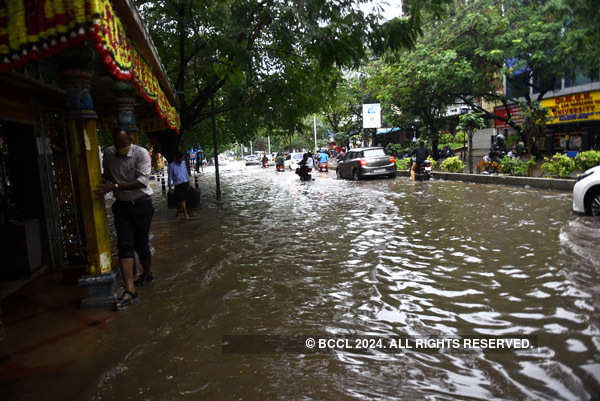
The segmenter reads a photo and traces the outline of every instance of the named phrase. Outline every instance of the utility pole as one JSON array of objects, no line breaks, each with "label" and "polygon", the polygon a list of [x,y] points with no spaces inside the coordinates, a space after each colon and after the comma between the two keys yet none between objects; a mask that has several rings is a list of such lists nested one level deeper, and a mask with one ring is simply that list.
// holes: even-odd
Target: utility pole
[{"label": "utility pole", "polygon": [[215,169],[216,191],[216,198],[219,202],[221,199],[220,178],[219,173],[218,154],[217,145],[216,124],[215,120],[214,97],[214,93],[211,99],[211,113],[212,125],[213,145],[214,155]]},{"label": "utility pole", "polygon": [[250,155],[252,155],[253,154],[252,141],[250,141]]},{"label": "utility pole", "polygon": [[271,154],[271,149],[270,136],[268,136],[268,153]]},{"label": "utility pole", "polygon": [[315,152],[318,149],[317,144],[317,139],[316,122],[316,115],[313,115],[313,124],[314,134],[314,138]]}]

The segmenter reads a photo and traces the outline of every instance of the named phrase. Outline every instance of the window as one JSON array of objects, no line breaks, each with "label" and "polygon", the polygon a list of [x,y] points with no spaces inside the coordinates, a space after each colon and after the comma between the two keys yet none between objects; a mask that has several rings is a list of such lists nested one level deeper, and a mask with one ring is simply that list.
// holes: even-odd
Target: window
[{"label": "window", "polygon": [[528,74],[524,73],[516,74],[510,79],[507,76],[506,83],[506,95],[511,98],[518,98],[527,96],[529,92],[528,78]]},{"label": "window", "polygon": [[533,78],[533,87],[534,85],[533,93],[538,93],[540,92],[534,88],[541,88],[543,92],[550,91],[556,91],[561,89],[561,79],[559,78],[546,76],[543,74],[536,73]]},{"label": "window", "polygon": [[369,158],[374,157],[386,156],[385,155],[385,153],[383,149],[380,148],[378,149],[365,150],[364,153],[365,157]]},{"label": "window", "polygon": [[565,77],[565,87],[571,87],[600,81],[598,70],[594,71],[587,71],[581,68],[576,68],[572,72]]}]

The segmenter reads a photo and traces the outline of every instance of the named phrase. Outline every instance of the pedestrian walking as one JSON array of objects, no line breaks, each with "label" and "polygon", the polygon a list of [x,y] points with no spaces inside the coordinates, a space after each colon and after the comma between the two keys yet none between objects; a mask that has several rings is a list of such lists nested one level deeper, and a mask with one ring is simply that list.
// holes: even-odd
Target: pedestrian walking
[{"label": "pedestrian walking", "polygon": [[169,164],[168,182],[169,190],[173,192],[175,198],[178,204],[177,212],[175,217],[178,217],[182,212],[186,220],[190,218],[187,208],[186,199],[189,188],[190,189],[191,185],[186,164],[184,162],[184,156],[182,152],[177,152],[176,159]]},{"label": "pedestrian walking", "polygon": [[[151,160],[148,151],[142,147],[132,144],[130,138],[124,130],[118,130],[113,133],[113,146],[108,147],[103,154],[104,183],[96,188],[96,193],[102,195],[112,191],[116,199],[112,206],[116,232],[117,232],[119,258],[122,274],[125,284],[125,291],[115,305],[116,310],[122,310],[138,300],[135,286],[150,283],[153,279],[151,267],[151,254],[149,240],[149,232],[154,210],[151,197],[153,191],[150,187]],[[134,250],[138,254],[143,270],[142,276],[134,282]]]}]

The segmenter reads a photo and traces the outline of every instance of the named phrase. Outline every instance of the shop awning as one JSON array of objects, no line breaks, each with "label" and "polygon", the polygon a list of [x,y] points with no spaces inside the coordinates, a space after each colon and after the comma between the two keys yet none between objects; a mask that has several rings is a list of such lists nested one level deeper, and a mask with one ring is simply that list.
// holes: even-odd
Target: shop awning
[{"label": "shop awning", "polygon": [[0,0],[0,72],[7,72],[15,70],[26,64],[35,62],[40,59],[50,57],[84,41],[91,43],[109,72],[114,78],[123,81],[132,81],[142,98],[154,105],[157,113],[170,129],[179,132],[180,122],[178,112],[172,103],[166,95],[150,65],[131,38],[131,30],[136,29],[125,25],[114,10],[110,0]]}]

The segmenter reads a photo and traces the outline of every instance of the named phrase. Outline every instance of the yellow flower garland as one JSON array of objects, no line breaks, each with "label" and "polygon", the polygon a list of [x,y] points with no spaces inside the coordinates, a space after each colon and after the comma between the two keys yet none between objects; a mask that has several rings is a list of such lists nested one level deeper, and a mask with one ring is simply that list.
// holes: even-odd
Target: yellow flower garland
[{"label": "yellow flower garland", "polygon": [[110,0],[42,0],[44,22],[42,26],[30,27],[32,33],[28,33],[26,15],[25,0],[4,0],[0,5],[0,17],[5,16],[6,25],[0,25],[0,72],[19,68],[22,64],[37,60],[40,57],[47,57],[73,44],[91,38],[102,57],[103,62],[114,77],[120,80],[132,80],[143,98],[155,104],[157,112],[170,128],[178,131],[180,124],[178,112],[169,102],[151,68],[131,42],[121,21],[113,10]]}]

